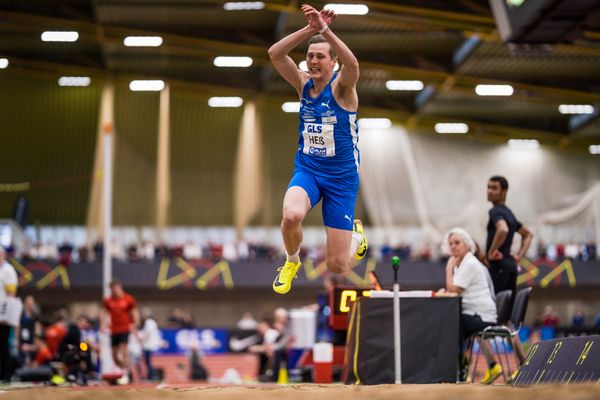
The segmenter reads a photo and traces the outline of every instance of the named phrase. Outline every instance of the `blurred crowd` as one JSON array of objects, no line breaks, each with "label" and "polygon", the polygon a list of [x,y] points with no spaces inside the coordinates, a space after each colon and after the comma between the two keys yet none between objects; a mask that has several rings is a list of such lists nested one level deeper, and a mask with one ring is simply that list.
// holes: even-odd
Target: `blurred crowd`
[{"label": "blurred crowd", "polygon": [[[181,257],[188,260],[208,259],[214,261],[224,260],[231,261],[277,261],[285,255],[281,247],[271,243],[250,243],[243,241],[220,243],[209,242],[202,244],[191,242],[172,245],[154,243],[150,241],[125,244],[114,241],[112,248],[113,259],[131,262],[155,261],[167,257]],[[10,255],[26,262],[40,260],[52,260],[65,265],[74,262],[92,262],[102,260],[104,249],[103,242],[97,242],[91,246],[77,246],[68,240],[64,240],[59,244],[34,244],[21,249],[10,246],[6,249]],[[369,250],[370,256],[382,260],[388,260],[397,255],[402,261],[434,261],[443,256],[437,252],[435,247],[427,243],[412,245],[407,243],[391,244],[386,241],[382,244],[372,243]],[[536,250],[530,254],[530,258],[540,261],[558,261],[570,259],[584,262],[598,260],[596,243],[590,242],[585,244],[551,244],[539,243]],[[302,259],[308,258],[318,263],[325,259],[326,249],[325,245],[309,247],[302,246],[299,254]]]}]

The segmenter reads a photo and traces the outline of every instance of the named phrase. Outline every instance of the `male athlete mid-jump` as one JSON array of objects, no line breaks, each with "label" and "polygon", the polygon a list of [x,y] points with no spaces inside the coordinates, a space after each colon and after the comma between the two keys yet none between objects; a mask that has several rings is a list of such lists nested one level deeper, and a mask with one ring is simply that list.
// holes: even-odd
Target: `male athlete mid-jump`
[{"label": "male athlete mid-jump", "polygon": [[[361,221],[354,219],[354,208],[359,186],[359,162],[357,117],[358,99],[356,87],[359,76],[359,67],[357,59],[348,47],[335,35],[330,26],[336,15],[331,9],[319,11],[305,3],[301,8],[308,22],[307,26],[283,38],[269,49],[269,56],[278,73],[296,89],[301,102],[299,116],[299,139],[293,175],[284,198],[281,230],[286,250],[286,263],[279,269],[273,284],[273,290],[281,295],[288,292],[300,266],[299,251],[303,236],[302,223],[309,210],[322,200],[322,214],[327,236],[327,269],[338,274],[347,272],[353,257],[360,259],[365,256],[368,246]],[[287,54],[309,38],[309,45],[306,57],[308,73],[301,71]],[[339,58],[342,66],[337,74],[334,68]]]}]

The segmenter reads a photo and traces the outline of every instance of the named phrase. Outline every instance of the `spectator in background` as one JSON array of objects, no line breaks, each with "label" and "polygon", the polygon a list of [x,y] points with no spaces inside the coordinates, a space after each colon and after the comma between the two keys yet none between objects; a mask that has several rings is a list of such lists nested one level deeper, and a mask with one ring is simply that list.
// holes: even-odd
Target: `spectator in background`
[{"label": "spectator in background", "polygon": [[156,378],[156,374],[152,362],[152,355],[160,349],[162,340],[159,327],[156,321],[152,316],[152,310],[148,307],[144,307],[141,312],[142,316],[142,329],[140,332],[144,361],[146,368],[146,380],[152,380]]},{"label": "spectator in background", "polygon": [[103,260],[104,246],[102,240],[98,240],[94,243],[93,248],[95,259],[97,261],[101,261]]},{"label": "spectator in background", "polygon": [[45,341],[43,335],[38,335],[40,336],[35,336],[34,340],[34,344],[35,354],[33,358],[32,366],[36,367],[49,365],[53,358],[53,356]]},{"label": "spectator in background", "polygon": [[541,325],[543,327],[550,327],[555,328],[558,324],[558,317],[551,306],[547,305],[544,309],[544,312],[542,316]]},{"label": "spectator in background", "polygon": [[179,307],[175,307],[172,311],[170,316],[168,317],[167,322],[169,328],[179,329],[183,328],[184,322],[183,314],[184,314],[183,310]]},{"label": "spectator in background", "polygon": [[90,253],[88,247],[85,245],[78,247],[78,252],[79,260],[80,262],[85,263],[90,261]]},{"label": "spectator in background", "polygon": [[67,331],[60,342],[58,349],[59,359],[62,360],[65,353],[69,350],[69,346],[74,346],[72,347],[78,348],[80,343],[82,342],[82,336],[83,332],[89,329],[90,325],[89,320],[85,316],[81,315],[76,318],[75,323],[68,324]]},{"label": "spectator in background", "polygon": [[574,328],[583,328],[585,325],[585,315],[582,309],[578,308],[572,319],[572,322],[571,327]]},{"label": "spectator in background", "polygon": [[595,243],[591,242],[588,242],[588,243],[581,246],[580,253],[579,257],[581,261],[592,261],[596,260],[596,248]]},{"label": "spectator in background", "polygon": [[137,243],[131,243],[127,248],[127,253],[128,261],[132,262],[136,262],[139,261],[138,248]]},{"label": "spectator in background", "polygon": [[596,316],[595,320],[595,324],[596,328],[600,328],[600,313]]},{"label": "spectator in background", "polygon": [[[6,304],[5,302],[7,298],[16,296],[18,280],[16,272],[12,265],[6,262],[6,253],[3,247],[0,245],[0,303]],[[0,322],[0,382],[9,382],[12,375],[12,369],[10,351],[10,337],[11,326],[4,322]]]},{"label": "spectator in background", "polygon": [[104,309],[101,315],[101,326],[104,329],[110,325],[112,354],[115,364],[123,370],[124,374],[118,383],[123,384],[129,383],[129,376],[130,370],[128,348],[128,341],[130,332],[136,334],[140,319],[135,299],[124,291],[121,281],[113,280],[110,284],[111,295],[104,300]]},{"label": "spectator in background", "polygon": [[546,249],[547,259],[552,261],[556,261],[558,256],[557,255],[557,247],[554,245],[550,244],[546,246]]},{"label": "spectator in background", "polygon": [[188,311],[178,307],[173,309],[171,316],[167,320],[168,324],[170,328],[181,329],[193,329],[195,326],[195,322],[192,314]]},{"label": "spectator in background", "polygon": [[75,323],[68,324],[67,332],[62,339],[58,348],[58,359],[62,362],[65,367],[67,379],[72,382],[76,382],[80,384],[86,384],[88,374],[92,372],[92,366],[91,349],[87,348],[84,352],[80,346],[82,341],[83,333],[90,328],[89,320],[83,315],[77,317]]},{"label": "spectator in background", "polygon": [[286,368],[287,364],[287,355],[288,345],[290,341],[289,322],[289,314],[287,310],[281,307],[274,310],[274,319],[273,328],[277,330],[279,334],[275,342],[269,349],[268,353],[272,360],[272,378],[277,381],[281,367]]},{"label": "spectator in background", "polygon": [[597,247],[595,242],[588,242],[585,246],[587,254],[587,260],[589,260],[593,261],[597,259]]},{"label": "spectator in background", "polygon": [[272,364],[272,358],[273,354],[272,347],[277,340],[280,334],[281,333],[272,327],[272,320],[265,318],[259,322],[257,326],[257,330],[261,338],[260,344],[253,345],[248,348],[248,351],[259,356],[259,363],[258,376],[260,381],[268,382],[269,381],[276,381],[276,377],[273,376],[273,372],[271,368]]},{"label": "spectator in background", "polygon": [[20,321],[20,325],[18,333],[19,351],[19,361],[22,367],[29,367],[32,362],[36,352],[34,343],[35,337],[41,335],[42,331],[42,326],[39,319],[37,306],[34,299],[30,294],[24,298],[23,310]]},{"label": "spectator in background", "polygon": [[62,308],[55,313],[54,323],[46,328],[45,333],[45,340],[49,350],[53,357],[54,358],[58,358],[58,352],[59,346],[62,340],[67,333],[68,319],[69,319],[68,312],[65,308]]},{"label": "spectator in background", "polygon": [[139,380],[142,376],[142,347],[141,343],[140,332],[129,334],[128,339],[127,348],[129,359],[130,370],[133,376],[134,370]]},{"label": "spectator in background", "polygon": [[559,243],[555,246],[556,248],[556,260],[561,261],[565,259],[565,245],[561,243]]}]

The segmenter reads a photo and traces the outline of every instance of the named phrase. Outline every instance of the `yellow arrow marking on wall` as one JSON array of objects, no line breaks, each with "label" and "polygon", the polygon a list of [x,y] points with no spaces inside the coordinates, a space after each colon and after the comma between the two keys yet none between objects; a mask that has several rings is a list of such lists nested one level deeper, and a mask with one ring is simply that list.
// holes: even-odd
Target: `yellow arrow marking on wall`
[{"label": "yellow arrow marking on wall", "polygon": [[200,276],[196,282],[196,287],[201,290],[206,290],[210,281],[217,277],[220,274],[223,278],[223,282],[224,286],[228,289],[232,289],[234,286],[234,284],[229,265],[226,261],[221,261]]},{"label": "yellow arrow marking on wall", "polygon": [[30,283],[33,279],[33,274],[16,260],[11,258],[9,262],[16,270],[19,274],[23,281],[22,284]]},{"label": "yellow arrow marking on wall", "polygon": [[37,282],[36,287],[37,289],[41,290],[60,277],[62,284],[63,288],[70,289],[70,283],[66,267],[60,264],[56,267]]},{"label": "yellow arrow marking on wall", "polygon": [[351,269],[346,276],[346,278],[359,287],[364,286],[370,286],[371,282],[369,278],[369,272],[374,271],[376,267],[376,261],[373,257],[367,260],[367,264],[363,278]]},{"label": "yellow arrow marking on wall", "polygon": [[539,275],[539,268],[533,263],[527,259],[523,259],[519,262],[521,266],[526,269],[526,272],[518,276],[517,281],[517,285],[521,285],[527,281],[533,279]]},{"label": "yellow arrow marking on wall", "polygon": [[548,287],[551,282],[556,278],[561,275],[564,270],[567,275],[568,282],[570,287],[576,287],[576,281],[571,261],[567,259],[545,276],[540,282],[540,287],[544,288]]},{"label": "yellow arrow marking on wall", "polygon": [[167,258],[162,258],[157,279],[157,287],[162,290],[167,290],[179,285],[186,281],[188,279],[194,278],[196,275],[196,270],[181,258],[175,258],[175,264],[178,268],[182,270],[183,272],[170,278],[167,278],[170,267],[170,260]]}]

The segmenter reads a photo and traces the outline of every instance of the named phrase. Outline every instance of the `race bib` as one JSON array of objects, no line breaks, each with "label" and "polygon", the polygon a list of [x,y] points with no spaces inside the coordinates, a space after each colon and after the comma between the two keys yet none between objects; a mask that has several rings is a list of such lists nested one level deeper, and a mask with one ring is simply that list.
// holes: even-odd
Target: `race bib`
[{"label": "race bib", "polygon": [[331,157],[335,156],[334,126],[332,125],[311,123],[305,123],[303,134],[304,144],[303,153],[308,155],[324,157]]}]

